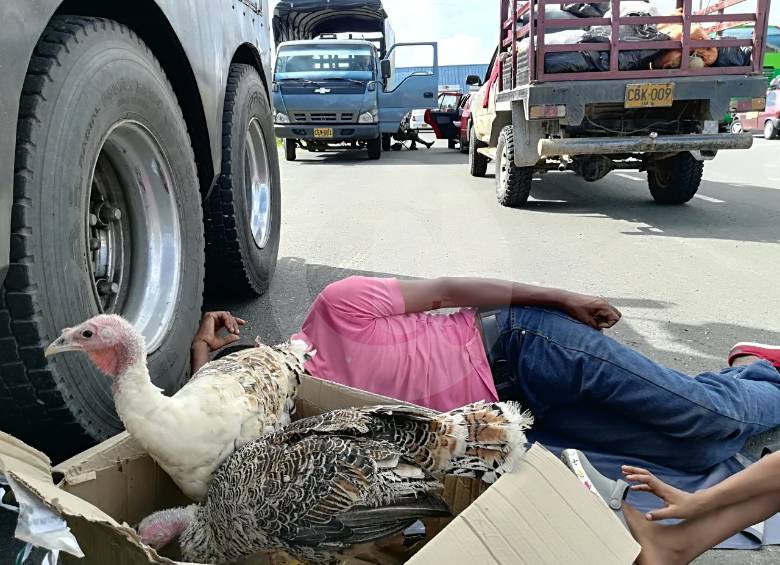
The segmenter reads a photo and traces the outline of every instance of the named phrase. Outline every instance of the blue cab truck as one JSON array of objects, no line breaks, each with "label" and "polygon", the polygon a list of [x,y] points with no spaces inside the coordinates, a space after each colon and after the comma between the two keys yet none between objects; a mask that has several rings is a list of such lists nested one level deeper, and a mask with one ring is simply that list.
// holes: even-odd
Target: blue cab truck
[{"label": "blue cab truck", "polygon": [[[430,42],[394,44],[394,36],[381,0],[331,0],[327,3],[317,0],[280,1],[274,12],[274,32],[278,45],[272,88],[276,136],[284,139],[286,160],[294,162],[298,148],[314,152],[338,149],[365,149],[372,160],[380,159],[383,151],[389,150],[393,134],[397,132],[402,119],[411,109],[435,107],[437,101],[438,79],[438,44]],[[396,80],[395,63],[413,53],[427,58],[432,70]]]},{"label": "blue cab truck", "polygon": [[270,97],[273,48],[268,0],[136,0],[127,3],[92,0],[1,0],[0,5],[0,215],[0,430],[14,435],[61,461],[124,428],[115,411],[110,380],[98,372],[83,354],[47,359],[45,349],[63,330],[99,313],[123,315],[145,336],[147,363],[154,383],[171,395],[185,382],[189,369],[187,352],[200,319],[204,292],[251,296],[267,289],[276,268],[281,220],[281,184]]}]

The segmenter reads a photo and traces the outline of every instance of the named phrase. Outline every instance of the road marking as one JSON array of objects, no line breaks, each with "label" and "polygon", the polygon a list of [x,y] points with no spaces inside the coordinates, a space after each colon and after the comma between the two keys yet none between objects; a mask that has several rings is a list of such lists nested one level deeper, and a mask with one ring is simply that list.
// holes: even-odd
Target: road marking
[{"label": "road marking", "polygon": [[627,174],[621,173],[616,173],[617,176],[628,179],[641,182],[643,180],[642,178],[638,178]]},{"label": "road marking", "polygon": [[726,203],[725,201],[714,198],[708,196],[697,194],[693,197],[709,202],[714,203]]}]

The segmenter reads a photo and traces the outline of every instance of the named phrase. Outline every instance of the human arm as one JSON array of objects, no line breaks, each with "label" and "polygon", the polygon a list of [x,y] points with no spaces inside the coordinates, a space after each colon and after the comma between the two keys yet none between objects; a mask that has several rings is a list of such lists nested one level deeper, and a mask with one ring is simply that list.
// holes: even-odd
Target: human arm
[{"label": "human arm", "polygon": [[664,500],[667,506],[662,509],[648,513],[646,517],[651,520],[674,519],[691,519],[716,510],[731,506],[758,496],[780,492],[780,453],[774,453],[764,457],[752,465],[710,488],[691,493],[687,493],[671,487],[644,469],[628,466],[623,466],[623,473],[627,480],[638,483],[632,486],[632,490],[649,491]]},{"label": "human arm", "polygon": [[[208,362],[212,353],[235,342],[240,339],[240,327],[246,324],[245,320],[232,316],[229,312],[221,311],[217,312],[208,312],[203,316],[199,329],[194,338],[191,347],[191,373],[195,374],[200,368]],[[224,329],[227,333],[221,335],[220,331]]]},{"label": "human arm", "polygon": [[484,307],[500,307],[512,305],[541,306],[560,309],[579,321],[598,329],[605,329],[614,326],[621,317],[621,313],[604,299],[561,290],[492,279],[468,278],[450,278],[446,277],[427,280],[399,281],[401,293],[404,299],[406,313],[423,312],[443,308]]}]

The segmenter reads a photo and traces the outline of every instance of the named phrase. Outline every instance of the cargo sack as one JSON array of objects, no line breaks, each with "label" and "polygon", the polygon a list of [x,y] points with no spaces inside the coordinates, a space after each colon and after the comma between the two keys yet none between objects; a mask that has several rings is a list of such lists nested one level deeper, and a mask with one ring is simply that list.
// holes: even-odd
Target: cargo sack
[{"label": "cargo sack", "polygon": [[[640,50],[623,51],[619,52],[619,70],[623,71],[632,70],[648,70],[652,61],[657,58],[662,51],[661,49],[644,49]],[[654,25],[621,25],[620,30],[620,40],[628,42],[633,41],[666,41],[670,38],[663,33],[659,32]],[[595,26],[584,35],[581,42],[585,43],[610,42],[611,28],[606,26]],[[610,67],[610,51],[600,51],[588,53],[598,70],[607,71]]]},{"label": "cargo sack", "polygon": [[718,48],[718,57],[713,66],[718,67],[747,66],[752,65],[752,47],[725,47],[721,48]]},{"label": "cargo sack", "polygon": [[572,14],[578,17],[602,17],[610,7],[610,2],[604,2],[602,3],[591,3],[569,4],[564,5],[563,10]]}]

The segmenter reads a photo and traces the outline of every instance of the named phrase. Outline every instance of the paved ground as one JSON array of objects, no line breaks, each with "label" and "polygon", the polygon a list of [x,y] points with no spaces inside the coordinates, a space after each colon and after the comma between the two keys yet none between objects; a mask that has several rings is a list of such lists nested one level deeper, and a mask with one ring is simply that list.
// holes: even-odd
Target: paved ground
[{"label": "paved ground", "polygon": [[[719,368],[729,347],[737,340],[780,342],[780,296],[777,292],[777,263],[780,228],[780,165],[775,157],[780,143],[758,140],[750,152],[724,153],[706,166],[700,197],[683,207],[660,207],[651,202],[644,177],[637,173],[614,175],[591,185],[569,174],[551,174],[535,183],[534,200],[528,210],[507,210],[496,203],[492,179],[469,178],[465,156],[438,146],[429,151],[386,153],[380,162],[368,162],[362,154],[300,154],[301,161],[284,165],[284,222],[280,264],[270,294],[250,303],[218,303],[210,307],[231,308],[251,322],[244,334],[278,342],[298,328],[311,299],[328,283],[354,273],[408,277],[462,275],[498,277],[604,295],[623,311],[624,319],[612,335],[671,366],[690,372]],[[778,552],[711,553],[702,563],[764,564],[779,562]],[[10,526],[0,520],[0,541]],[[0,550],[0,565],[9,554]]]}]

